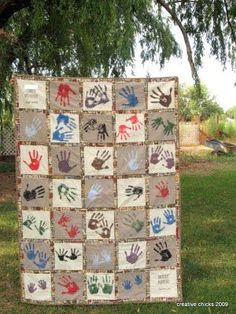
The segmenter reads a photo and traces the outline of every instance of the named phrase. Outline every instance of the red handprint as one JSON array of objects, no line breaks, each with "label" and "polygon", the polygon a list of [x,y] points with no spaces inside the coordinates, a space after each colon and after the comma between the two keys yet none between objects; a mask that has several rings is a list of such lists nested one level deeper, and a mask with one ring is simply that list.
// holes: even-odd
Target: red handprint
[{"label": "red handprint", "polygon": [[163,181],[162,181],[156,185],[154,186],[159,190],[160,194],[158,195],[157,196],[157,197],[161,197],[164,198],[168,196],[169,196],[169,192],[168,183]]},{"label": "red handprint", "polygon": [[72,219],[68,216],[67,216],[63,213],[61,217],[59,219],[57,223],[66,228],[67,227],[67,223]]},{"label": "red handprint", "polygon": [[140,129],[142,127],[140,126],[144,124],[140,121],[139,120],[137,116],[137,114],[135,114],[133,115],[127,119],[126,120],[126,121],[130,121],[132,124],[132,129],[136,131]]},{"label": "red handprint", "polygon": [[118,130],[118,133],[117,137],[121,136],[120,137],[121,140],[125,139],[126,140],[129,136],[130,138],[130,136],[127,131],[127,129],[130,129],[131,131],[131,128],[125,125],[120,125],[118,128],[119,132]]},{"label": "red handprint", "polygon": [[63,105],[64,107],[68,105],[70,105],[69,94],[70,92],[76,95],[76,94],[72,89],[69,84],[62,84],[62,83],[58,86],[57,95],[55,99],[57,101],[60,96],[60,105]]},{"label": "red handprint", "polygon": [[38,151],[34,150],[32,151],[34,152],[29,152],[30,163],[25,162],[27,161],[23,161],[31,170],[35,171],[39,169],[41,158],[42,160],[42,156],[39,157]]},{"label": "red handprint", "polygon": [[70,294],[70,295],[74,294],[79,291],[80,287],[72,280],[71,276],[67,275],[69,276],[63,276],[60,278],[60,282],[57,283],[68,290],[66,291],[62,291],[61,295],[62,294]]},{"label": "red handprint", "polygon": [[75,237],[80,233],[78,227],[74,225],[72,225],[69,230],[67,229],[66,231],[67,233],[70,238],[74,238]]}]

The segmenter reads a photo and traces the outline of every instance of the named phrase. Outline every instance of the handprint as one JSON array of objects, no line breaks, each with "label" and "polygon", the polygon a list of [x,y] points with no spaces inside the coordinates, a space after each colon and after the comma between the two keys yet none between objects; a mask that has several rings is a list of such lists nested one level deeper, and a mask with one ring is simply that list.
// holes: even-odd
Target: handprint
[{"label": "handprint", "polygon": [[68,152],[68,156],[67,157],[67,152],[65,151],[60,151],[60,159],[58,154],[56,155],[58,162],[58,167],[59,171],[66,173],[70,172],[71,170],[77,166],[77,164],[76,164],[72,166],[69,165],[70,160],[71,152]]},{"label": "handprint", "polygon": [[88,287],[90,294],[97,294],[99,290],[98,279],[98,277],[94,275],[90,277],[87,283],[88,283]]},{"label": "handprint", "polygon": [[67,223],[72,219],[68,216],[67,216],[63,213],[61,217],[59,219],[57,223],[64,227],[67,227]]},{"label": "handprint", "polygon": [[151,100],[151,103],[156,104],[154,103],[158,103],[162,106],[168,108],[171,103],[172,98],[171,96],[172,88],[170,88],[170,90],[169,94],[164,94],[160,87],[156,87],[156,92],[154,88],[152,91],[152,95],[150,97],[154,100]]},{"label": "handprint", "polygon": [[94,254],[92,257],[92,266],[96,268],[97,268],[102,265],[110,263],[112,259],[110,252],[109,252],[105,250],[102,251],[98,254]]},{"label": "handprint", "polygon": [[122,285],[125,290],[130,290],[132,287],[131,281],[129,280],[124,280],[124,283],[123,281]]},{"label": "handprint", "polygon": [[29,163],[25,161],[22,161],[33,171],[35,171],[39,169],[41,160],[43,155],[39,156],[38,151],[34,150],[32,151],[34,152],[29,152],[30,163]]},{"label": "handprint", "polygon": [[71,253],[68,257],[68,255],[65,256],[71,260],[76,260],[80,255],[81,257],[80,251],[79,253],[79,249],[74,249],[76,248],[72,249],[71,247]]},{"label": "handprint", "polygon": [[31,216],[27,215],[27,219],[23,222],[23,225],[29,229],[32,230],[32,225],[35,224],[36,220],[37,219],[33,216]]},{"label": "handprint", "polygon": [[60,129],[64,127],[65,126],[72,131],[72,130],[76,129],[76,123],[74,118],[68,115],[62,114],[60,113],[57,118],[57,124],[56,129],[58,129],[60,125],[61,126]]},{"label": "handprint", "polygon": [[154,234],[157,234],[161,232],[164,228],[163,226],[161,229],[161,219],[159,217],[155,217],[151,222],[152,229]]},{"label": "handprint", "polygon": [[62,83],[58,86],[57,95],[55,99],[57,102],[59,97],[60,99],[60,105],[66,107],[68,105],[70,105],[69,94],[70,93],[76,95],[76,94],[72,89],[69,84],[64,84]]},{"label": "handprint", "polygon": [[152,120],[152,124],[151,124],[153,128],[157,130],[161,125],[164,126],[164,122],[162,118],[163,117],[160,117],[156,118]]},{"label": "handprint", "polygon": [[28,138],[31,138],[37,134],[42,127],[42,122],[39,118],[35,116],[33,119],[31,124],[26,124],[25,129],[25,133]]},{"label": "handprint", "polygon": [[38,228],[35,224],[36,231],[37,230],[41,236],[42,235],[46,232],[47,229],[48,231],[48,226],[46,222],[41,220],[40,221]]},{"label": "handprint", "polygon": [[125,122],[130,121],[132,125],[132,130],[136,130],[134,131],[140,130],[141,126],[142,125],[144,124],[140,121],[139,120],[137,114],[135,114],[133,115],[125,120],[127,121]]},{"label": "handprint", "polygon": [[101,123],[103,124],[99,124],[97,130],[98,130],[97,139],[97,140],[102,141],[104,141],[109,135],[107,131],[107,128],[105,123]]},{"label": "handprint", "polygon": [[31,243],[29,243],[25,245],[24,251],[26,255],[29,260],[34,261],[39,253],[40,252],[35,250],[35,246],[33,242],[33,244]]},{"label": "handprint", "polygon": [[156,149],[153,147],[151,149],[151,154],[150,163],[154,164],[154,165],[159,163],[161,160],[161,154],[163,150],[164,149],[160,146],[157,146]]},{"label": "handprint", "polygon": [[123,224],[135,230],[136,232],[140,232],[143,228],[144,226],[144,222],[140,220],[137,218],[135,213],[130,213],[128,214],[127,214],[123,220]]},{"label": "handprint", "polygon": [[126,196],[130,197],[131,196],[137,196],[133,199],[136,200],[142,195],[143,195],[143,187],[137,186],[135,186],[129,185],[128,188],[125,189]]},{"label": "handprint", "polygon": [[29,201],[40,198],[43,198],[45,193],[45,188],[41,185],[31,190],[28,190],[29,183],[28,185],[27,183],[26,189],[23,194],[23,198],[24,197],[26,201]]},{"label": "handprint", "polygon": [[30,293],[34,293],[37,289],[37,288],[34,283],[30,283],[29,285],[28,283],[28,290]]},{"label": "handprint", "polygon": [[72,200],[75,201],[75,196],[79,195],[75,192],[76,190],[76,188],[73,188],[69,187],[66,185],[62,183],[57,187],[57,189],[60,199],[62,199],[62,197],[66,197],[67,200],[71,203]]},{"label": "handprint", "polygon": [[161,197],[164,198],[169,196],[169,191],[168,182],[161,181],[161,182],[156,185],[155,184],[156,189],[158,189],[160,193],[161,194],[157,195],[157,197]]},{"label": "handprint", "polygon": [[95,85],[93,89],[92,87],[88,93],[88,91],[86,92],[85,107],[89,109],[93,108],[101,104],[104,104],[110,101],[107,95],[107,87],[108,86],[104,85],[103,89],[102,86],[98,84],[99,85]]},{"label": "handprint", "polygon": [[91,119],[86,123],[85,123],[83,128],[85,132],[91,131],[92,129],[92,131],[97,129],[97,120],[95,119]]},{"label": "handprint", "polygon": [[92,162],[91,165],[97,170],[101,170],[110,168],[107,166],[103,167],[103,165],[111,156],[109,152],[110,151],[104,150],[100,153],[100,150],[98,150],[96,154],[96,156]]},{"label": "handprint", "polygon": [[68,253],[68,250],[63,249],[59,249],[59,252],[56,251],[58,258],[60,261],[64,261],[66,262],[68,261],[64,258],[68,256],[65,255]]},{"label": "handprint", "polygon": [[170,152],[167,150],[166,149],[162,155],[163,160],[164,158],[165,163],[162,165],[164,166],[168,169],[172,169],[174,166],[175,165],[173,152]]},{"label": "handprint", "polygon": [[106,273],[105,277],[102,277],[103,284],[101,285],[103,293],[106,294],[111,294],[113,289],[114,282],[115,281],[111,280],[110,275],[109,277]]},{"label": "handprint", "polygon": [[138,99],[136,95],[135,96],[134,88],[133,86],[129,87],[129,86],[124,87],[126,88],[122,88],[122,92],[119,92],[120,95],[126,99],[128,103],[126,104],[122,104],[122,106],[129,107],[136,107],[138,104]]},{"label": "handprint", "polygon": [[143,281],[142,276],[137,274],[135,277],[134,281],[136,285],[138,285],[142,284]]},{"label": "handprint", "polygon": [[90,189],[88,193],[87,197],[89,200],[88,206],[89,205],[95,200],[100,197],[103,190],[102,186],[99,184],[93,184]]},{"label": "handprint", "polygon": [[80,288],[75,282],[75,281],[72,280],[71,276],[67,275],[68,276],[63,276],[61,277],[59,282],[57,283],[68,290],[64,291],[62,291],[62,294],[67,294],[72,295],[78,292]]},{"label": "handprint", "polygon": [[42,251],[41,254],[39,251],[38,256],[39,257],[38,262],[33,261],[34,264],[40,269],[45,269],[46,266],[49,259],[50,258],[46,256],[48,255]]},{"label": "handprint", "polygon": [[59,127],[61,128],[55,130],[53,133],[53,140],[59,141],[62,142],[68,142],[71,138],[72,140],[73,134],[73,132],[71,131],[65,131],[63,127]]},{"label": "handprint", "polygon": [[120,136],[121,141],[122,140],[124,140],[122,139],[127,140],[128,137],[130,137],[130,134],[126,131],[128,130],[126,129],[131,130],[131,128],[125,125],[119,125],[118,130],[117,138],[118,137]]},{"label": "handprint", "polygon": [[73,225],[69,228],[71,229],[66,229],[66,231],[69,237],[71,238],[75,238],[80,232],[79,233],[79,228],[77,226]]},{"label": "handprint", "polygon": [[132,150],[130,153],[129,151],[127,157],[124,157],[124,160],[128,166],[130,170],[135,171],[139,168],[138,161],[137,163],[138,155],[137,151]]},{"label": "handprint", "polygon": [[42,290],[46,290],[47,286],[47,282],[44,280],[39,280],[38,283],[38,287],[42,289]]},{"label": "handprint", "polygon": [[125,252],[127,262],[128,262],[131,264],[137,263],[136,262],[140,256],[140,255],[144,252],[140,251],[140,247],[137,243],[136,246],[133,244],[132,243],[131,249],[129,255],[128,255],[126,250]]},{"label": "handprint", "polygon": [[173,135],[173,131],[174,131],[175,124],[171,122],[168,120],[167,121],[167,125],[164,125],[164,132],[163,130],[164,135],[169,136],[169,135]]},{"label": "handprint", "polygon": [[165,224],[171,225],[175,223],[176,222],[174,212],[173,214],[173,210],[167,210],[167,208],[164,212],[164,215],[166,219],[166,222],[162,222]]},{"label": "handprint", "polygon": [[100,223],[101,232],[96,231],[96,233],[100,235],[103,238],[110,238],[111,233],[111,229],[113,226],[113,222],[110,226],[109,228],[108,225],[108,221],[106,220],[102,220],[101,225]]},{"label": "handprint", "polygon": [[104,218],[103,214],[101,213],[93,213],[89,221],[88,226],[89,229],[94,230],[98,229],[100,225],[100,223]]},{"label": "handprint", "polygon": [[160,242],[155,244],[156,248],[155,246],[154,251],[158,253],[161,257],[161,259],[155,259],[155,261],[161,261],[165,262],[169,260],[172,256],[172,255],[167,247],[167,244],[165,240],[164,244],[164,246],[162,242]]}]

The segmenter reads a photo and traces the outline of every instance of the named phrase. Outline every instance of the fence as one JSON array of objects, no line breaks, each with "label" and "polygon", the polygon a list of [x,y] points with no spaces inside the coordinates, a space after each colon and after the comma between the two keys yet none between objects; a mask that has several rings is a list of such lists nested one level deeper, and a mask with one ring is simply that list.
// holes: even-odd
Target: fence
[{"label": "fence", "polygon": [[15,142],[14,129],[10,126],[5,126],[3,129],[0,140],[0,156],[14,156],[15,154]]}]

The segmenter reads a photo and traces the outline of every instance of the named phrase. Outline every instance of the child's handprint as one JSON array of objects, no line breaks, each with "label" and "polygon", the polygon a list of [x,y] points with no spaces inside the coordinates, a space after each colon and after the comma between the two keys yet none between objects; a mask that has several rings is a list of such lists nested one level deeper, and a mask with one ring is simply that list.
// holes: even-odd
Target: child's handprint
[{"label": "child's handprint", "polygon": [[62,276],[59,281],[58,284],[67,289],[65,290],[67,291],[62,291],[61,295],[62,294],[66,294],[73,295],[78,292],[80,288],[75,281],[72,280],[71,276],[67,275],[68,276]]},{"label": "child's handprint", "polygon": [[55,99],[57,102],[59,97],[60,99],[60,105],[65,107],[69,105],[70,105],[69,93],[76,95],[76,94],[72,89],[69,84],[64,84],[62,83],[58,86],[57,95]]},{"label": "child's handprint", "polygon": [[104,294],[111,294],[113,289],[114,282],[106,273],[105,278],[103,275],[102,279],[103,283],[101,286],[102,290]]},{"label": "child's handprint", "polygon": [[142,284],[143,281],[142,276],[137,274],[134,279],[135,284],[138,285]]},{"label": "child's handprint", "polygon": [[173,210],[168,210],[168,209],[164,211],[164,215],[166,219],[166,222],[162,222],[165,224],[171,225],[175,223],[176,222],[174,212],[173,214]]},{"label": "child's handprint", "polygon": [[131,281],[129,280],[124,280],[123,284],[122,282],[122,286],[123,286],[125,290],[130,290],[132,287]]},{"label": "child's handprint", "polygon": [[37,289],[37,288],[34,283],[30,283],[29,285],[28,283],[28,290],[30,293],[34,293]]},{"label": "child's handprint", "polygon": [[129,154],[125,157],[124,158],[125,163],[126,163],[131,171],[136,171],[139,167],[138,160],[137,162],[138,156],[138,152],[133,150],[127,153]]},{"label": "child's handprint", "polygon": [[57,187],[57,189],[60,199],[62,199],[62,197],[65,197],[71,204],[72,200],[75,201],[75,197],[79,195],[75,192],[76,190],[76,188],[73,188],[69,187],[66,185],[62,183]]},{"label": "child's handprint", "polygon": [[90,294],[97,294],[99,290],[98,279],[98,277],[94,275],[92,276],[91,276],[87,282],[88,283],[88,287]]},{"label": "child's handprint", "polygon": [[73,225],[69,228],[71,229],[66,229],[66,231],[69,237],[71,238],[75,238],[80,232],[79,233],[79,228],[75,225]]},{"label": "child's handprint", "polygon": [[26,124],[25,129],[25,133],[28,138],[31,138],[37,134],[42,127],[42,122],[39,118],[35,117],[34,117],[31,124]]},{"label": "child's handprint", "polygon": [[66,255],[68,252],[68,250],[63,249],[59,249],[59,253],[57,250],[56,253],[57,255],[59,260],[62,261],[63,261],[67,262],[66,258],[65,260]]},{"label": "child's handprint", "polygon": [[164,243],[164,246],[162,242],[160,242],[155,244],[154,251],[158,253],[161,257],[161,259],[155,259],[155,261],[163,261],[165,262],[169,260],[172,256],[172,255],[169,250],[167,246],[166,240]]},{"label": "child's handprint", "polygon": [[166,149],[162,155],[163,160],[164,158],[165,163],[162,165],[168,169],[172,169],[174,166],[175,165],[173,152],[170,152],[167,150]]},{"label": "child's handprint", "polygon": [[126,88],[122,88],[122,92],[119,92],[120,95],[126,99],[128,103],[124,104],[122,104],[122,106],[129,107],[136,107],[138,104],[138,99],[136,95],[135,96],[134,88],[133,86],[129,87],[129,86],[124,87]]},{"label": "child's handprint", "polygon": [[38,151],[34,150],[32,151],[34,152],[29,152],[30,163],[29,163],[25,161],[22,161],[33,171],[35,171],[39,169],[41,160],[42,158],[42,154],[40,157]]},{"label": "child's handprint", "polygon": [[96,154],[96,157],[94,159],[91,164],[96,170],[101,170],[110,168],[107,166],[103,167],[104,163],[111,157],[111,155],[108,150],[103,150],[101,153],[99,149]]},{"label": "child's handprint", "polygon": [[45,290],[47,287],[47,282],[44,280],[39,280],[38,283],[38,287],[42,289],[43,290]]},{"label": "child's handprint", "polygon": [[24,251],[26,255],[29,260],[34,261],[39,253],[38,249],[37,251],[36,251],[34,243],[29,243],[25,245]]},{"label": "child's handprint", "polygon": [[130,137],[130,135],[127,131],[127,130],[131,130],[131,128],[123,124],[121,125],[119,125],[118,130],[117,138],[118,137],[120,137],[121,140],[127,140],[128,137]]},{"label": "child's handprint", "polygon": [[152,229],[154,234],[157,234],[161,232],[164,228],[163,226],[161,229],[161,218],[157,217],[155,217],[151,222]]},{"label": "child's handprint", "polygon": [[99,184],[96,183],[92,185],[87,195],[88,201],[89,199],[88,206],[94,201],[98,198],[101,197],[101,194],[103,190],[102,186]]},{"label": "child's handprint", "polygon": [[70,160],[71,152],[68,152],[68,156],[67,157],[67,153],[64,149],[64,151],[60,151],[60,159],[58,154],[56,155],[58,162],[58,167],[59,171],[66,173],[68,173],[74,168],[78,165],[76,164],[72,166],[69,165]]},{"label": "child's handprint", "polygon": [[157,197],[161,197],[163,198],[168,197],[170,192],[169,191],[168,182],[166,181],[162,181],[156,185],[155,186],[157,190],[159,190],[160,193],[158,193],[160,194],[155,196]]},{"label": "child's handprint", "polygon": [[123,220],[123,224],[135,230],[136,232],[140,232],[143,228],[144,226],[144,222],[140,220],[137,218],[135,213],[130,213],[126,215]]},{"label": "child's handprint", "polygon": [[92,131],[96,130],[97,128],[97,120],[95,119],[90,119],[89,121],[85,123],[83,128],[85,132]]},{"label": "child's handprint", "polygon": [[39,251],[38,255],[39,259],[38,257],[38,262],[35,262],[35,260],[32,262],[40,269],[45,269],[48,261],[49,259],[50,258],[46,256],[48,255],[42,251],[41,254]]},{"label": "child's handprint", "polygon": [[108,221],[106,220],[102,220],[101,225],[100,223],[99,230],[101,227],[101,232],[97,231],[95,232],[98,234],[103,238],[105,239],[106,238],[110,238],[111,232],[112,226],[113,228],[113,222],[110,226],[109,228],[108,225]]},{"label": "child's handprint", "polygon": [[59,114],[57,118],[57,124],[56,129],[58,129],[60,125],[60,129],[64,127],[65,126],[72,131],[72,130],[76,129],[76,123],[74,118],[68,115],[63,114]]},{"label": "child's handprint", "polygon": [[88,228],[92,230],[95,230],[99,228],[100,227],[100,223],[104,218],[103,214],[101,213],[93,213],[88,223]]},{"label": "child's handprint", "polygon": [[58,224],[66,228],[67,227],[67,223],[70,222],[71,218],[63,213],[62,215],[57,222]]},{"label": "child's handprint", "polygon": [[28,229],[32,230],[32,225],[34,225],[36,221],[36,218],[33,216],[31,216],[27,215],[27,219],[23,222],[23,226],[27,227]]},{"label": "child's handprint", "polygon": [[161,155],[163,151],[163,148],[160,146],[155,147],[157,148],[151,147],[151,154],[150,163],[154,164],[154,165],[158,164],[161,160]]},{"label": "child's handprint", "polygon": [[126,259],[130,264],[132,264],[136,263],[138,259],[143,252],[141,250],[140,252],[140,247],[137,243],[136,246],[133,244],[132,243],[131,249],[129,254],[128,256],[127,251],[125,251]]},{"label": "child's handprint", "polygon": [[126,196],[131,197],[129,196],[134,196],[136,197],[132,200],[137,200],[142,194],[143,196],[143,187],[137,186],[135,186],[129,185],[128,188],[125,189]]},{"label": "child's handprint", "polygon": [[151,100],[151,103],[156,104],[154,103],[158,103],[162,106],[167,108],[170,105],[172,98],[171,96],[172,88],[170,88],[169,94],[165,94],[160,88],[161,87],[156,87],[156,92],[154,88],[152,91],[152,93],[150,97],[154,100]]},{"label": "child's handprint", "polygon": [[152,120],[152,124],[151,124],[153,128],[157,130],[161,125],[164,126],[164,122],[162,118],[163,117],[160,117],[156,118]]},{"label": "child's handprint", "polygon": [[80,255],[81,257],[80,251],[79,253],[79,249],[74,249],[76,248],[72,249],[71,247],[71,251],[70,255],[67,255],[65,256],[71,260],[76,260]]},{"label": "child's handprint", "polygon": [[88,91],[86,92],[85,107],[89,109],[93,108],[98,105],[107,103],[109,100],[107,93],[107,87],[105,84],[103,88],[102,86],[98,84],[99,85],[95,85],[93,89],[92,87],[88,93]]},{"label": "child's handprint", "polygon": [[48,231],[48,226],[46,222],[41,220],[40,219],[39,226],[37,226],[35,225],[36,230],[38,231],[40,235],[43,235],[46,231],[47,229]]},{"label": "child's handprint", "polygon": [[56,129],[53,133],[53,140],[59,141],[62,142],[67,142],[73,138],[73,132],[71,131],[67,131],[63,129],[65,128],[61,127],[58,129]]},{"label": "child's handprint", "polygon": [[125,122],[130,121],[132,125],[132,130],[136,130],[134,131],[140,130],[142,124],[143,126],[143,123],[141,121],[140,122],[138,117],[137,114],[135,114],[133,115],[125,120],[127,121]]},{"label": "child's handprint", "polygon": [[28,190],[29,184],[27,184],[26,189],[23,194],[23,198],[24,197],[26,201],[29,201],[40,198],[43,198],[45,193],[45,188],[41,185],[31,190]]},{"label": "child's handprint", "polygon": [[168,120],[167,119],[167,123],[164,127],[164,132],[163,130],[164,135],[169,136],[169,135],[173,135],[173,131],[174,131],[175,124],[171,122]]}]

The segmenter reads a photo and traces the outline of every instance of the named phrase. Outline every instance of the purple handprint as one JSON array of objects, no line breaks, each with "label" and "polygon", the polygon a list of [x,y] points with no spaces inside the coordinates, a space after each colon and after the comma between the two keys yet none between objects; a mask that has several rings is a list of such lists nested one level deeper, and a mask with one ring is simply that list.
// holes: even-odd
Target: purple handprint
[{"label": "purple handprint", "polygon": [[47,282],[44,280],[39,280],[38,283],[38,287],[42,289],[43,290],[45,290],[47,287]]},{"label": "purple handprint", "polygon": [[173,152],[170,152],[167,150],[166,149],[162,155],[163,160],[164,158],[165,163],[162,165],[164,166],[168,169],[172,169],[173,168],[175,163],[174,162],[174,157]]},{"label": "purple handprint", "polygon": [[60,151],[60,157],[58,153],[56,156],[58,161],[58,167],[59,171],[64,172],[62,173],[67,173],[71,171],[71,170],[77,166],[77,164],[76,164],[72,166],[69,165],[71,152],[68,152],[68,156],[67,153],[64,149],[64,151]]},{"label": "purple handprint", "polygon": [[153,146],[151,149],[151,154],[150,163],[154,164],[155,165],[161,161],[161,154],[163,150],[164,149],[160,146],[157,146],[155,150]]},{"label": "purple handprint", "polygon": [[30,293],[34,293],[37,289],[37,286],[36,288],[34,283],[30,283],[29,285],[28,283],[28,290]]},{"label": "purple handprint", "polygon": [[125,250],[126,260],[131,264],[137,263],[136,262],[141,254],[144,252],[140,251],[140,247],[137,243],[136,245],[132,244],[130,252],[129,256]]}]

